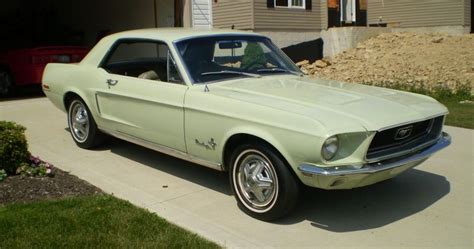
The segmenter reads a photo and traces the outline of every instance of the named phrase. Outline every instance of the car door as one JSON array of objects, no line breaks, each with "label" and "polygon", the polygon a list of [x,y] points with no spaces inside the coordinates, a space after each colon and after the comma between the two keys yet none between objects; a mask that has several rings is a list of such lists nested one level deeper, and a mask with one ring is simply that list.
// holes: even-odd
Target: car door
[{"label": "car door", "polygon": [[167,45],[156,41],[132,40],[126,39],[117,42],[106,57],[99,69],[101,73],[100,79],[103,83],[103,87],[97,90],[96,97],[99,114],[110,132],[133,139],[164,146],[185,152],[184,131],[184,111],[183,107],[184,97],[188,87],[183,83]]}]

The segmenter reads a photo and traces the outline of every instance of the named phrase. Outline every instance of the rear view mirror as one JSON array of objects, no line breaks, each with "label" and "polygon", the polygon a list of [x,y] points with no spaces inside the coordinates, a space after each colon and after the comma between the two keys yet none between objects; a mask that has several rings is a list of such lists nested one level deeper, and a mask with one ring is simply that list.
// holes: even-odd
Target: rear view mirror
[{"label": "rear view mirror", "polygon": [[222,49],[231,49],[242,48],[242,42],[234,41],[227,41],[223,42],[219,42],[219,48]]}]

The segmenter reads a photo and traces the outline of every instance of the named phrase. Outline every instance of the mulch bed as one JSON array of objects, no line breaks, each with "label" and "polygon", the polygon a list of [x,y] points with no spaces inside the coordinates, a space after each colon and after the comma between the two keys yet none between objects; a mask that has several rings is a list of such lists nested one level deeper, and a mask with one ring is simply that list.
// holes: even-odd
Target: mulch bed
[{"label": "mulch bed", "polygon": [[10,176],[0,183],[0,206],[13,203],[27,203],[42,200],[47,200],[58,199],[70,197],[86,196],[103,193],[100,189],[70,174],[59,169],[56,168],[53,170],[54,176],[50,177],[37,177],[15,176]]}]

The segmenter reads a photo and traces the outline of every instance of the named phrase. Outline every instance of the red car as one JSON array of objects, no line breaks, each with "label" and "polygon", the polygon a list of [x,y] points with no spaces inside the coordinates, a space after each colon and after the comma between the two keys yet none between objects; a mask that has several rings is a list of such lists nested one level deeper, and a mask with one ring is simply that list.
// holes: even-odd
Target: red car
[{"label": "red car", "polygon": [[37,84],[41,84],[42,75],[46,64],[54,62],[57,63],[76,63],[81,61],[89,51],[89,49],[84,47],[62,46],[57,47],[39,47],[30,49],[12,50],[2,54],[0,54],[0,95],[6,95],[11,90],[13,86],[21,86]]}]

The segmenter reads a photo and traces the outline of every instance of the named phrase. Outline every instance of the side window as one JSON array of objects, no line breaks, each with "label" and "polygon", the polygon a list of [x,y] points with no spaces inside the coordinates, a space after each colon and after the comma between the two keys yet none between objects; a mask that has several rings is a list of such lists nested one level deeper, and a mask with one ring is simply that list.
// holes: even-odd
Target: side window
[{"label": "side window", "polygon": [[[179,73],[174,64],[169,66],[171,54],[166,44],[158,42],[140,41],[132,41],[126,40],[117,44],[102,66],[109,73],[150,80],[174,83],[183,83]],[[173,75],[170,73],[174,67]]]},{"label": "side window", "polygon": [[167,58],[168,62],[167,61],[168,69],[168,82],[173,83],[184,83],[177,68],[176,62],[175,61],[169,50]]}]

